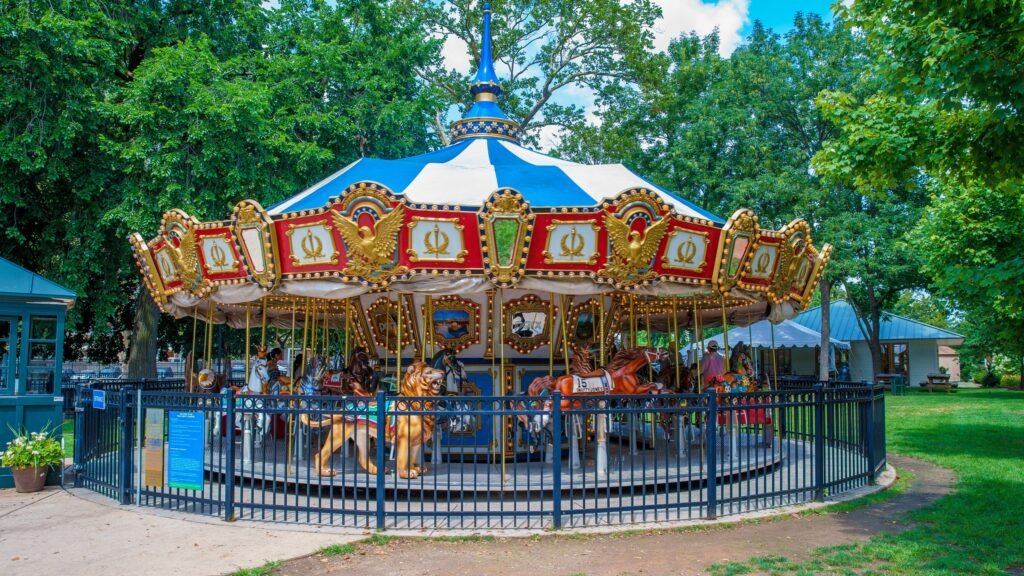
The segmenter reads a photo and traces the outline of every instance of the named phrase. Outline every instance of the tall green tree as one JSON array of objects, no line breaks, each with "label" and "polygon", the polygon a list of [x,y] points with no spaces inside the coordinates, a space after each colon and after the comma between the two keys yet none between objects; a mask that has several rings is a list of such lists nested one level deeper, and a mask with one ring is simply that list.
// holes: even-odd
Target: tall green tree
[{"label": "tall green tree", "polygon": [[[1024,238],[1024,210],[1021,205],[1023,172],[1017,153],[1024,141],[1024,35],[1021,30],[1024,8],[1017,2],[975,2],[971,3],[875,0],[839,8],[847,22],[863,31],[872,56],[871,73],[879,85],[874,96],[862,100],[843,92],[828,94],[821,101],[839,117],[844,130],[822,153],[822,166],[870,194],[909,180],[920,181],[931,193],[927,217],[920,222],[915,243],[935,292],[953,301],[971,322],[985,322],[987,332],[1003,334],[999,344],[1013,354],[1022,340],[1024,311],[1024,262],[1018,248]],[[1024,372],[1024,353],[1020,353],[1020,368]]]},{"label": "tall green tree", "polygon": [[[3,254],[55,278],[80,293],[70,326],[92,335],[89,354],[109,360],[124,348],[120,333],[133,333],[132,351],[133,369],[141,375],[154,373],[153,343],[157,333],[154,307],[139,292],[139,280],[125,238],[131,230],[154,235],[161,212],[179,206],[200,218],[223,218],[235,202],[247,196],[268,204],[288,196],[362,154],[401,155],[427,150],[435,141],[428,122],[440,106],[434,92],[418,79],[415,71],[439,61],[439,42],[422,39],[422,24],[387,0],[330,2],[286,0],[266,8],[260,0],[186,0],[122,2],[113,6],[99,0],[47,3],[3,2],[0,6],[0,73],[5,87],[0,93],[3,136],[0,147],[0,234],[4,235]],[[82,338],[71,338],[75,352],[84,349]],[[180,328],[159,332],[180,335],[188,330]]]}]

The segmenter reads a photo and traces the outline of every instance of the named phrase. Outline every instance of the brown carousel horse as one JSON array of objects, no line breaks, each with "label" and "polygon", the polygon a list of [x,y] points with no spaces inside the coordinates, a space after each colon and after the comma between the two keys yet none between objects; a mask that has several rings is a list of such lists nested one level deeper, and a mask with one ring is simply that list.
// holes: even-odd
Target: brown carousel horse
[{"label": "brown carousel horse", "polygon": [[378,376],[371,363],[370,355],[364,347],[357,347],[352,350],[346,368],[338,372],[326,374],[321,383],[321,389],[330,394],[364,396],[372,396],[376,389]]},{"label": "brown carousel horse", "polygon": [[531,395],[539,395],[545,390],[551,391],[558,390],[563,396],[562,409],[567,410],[580,403],[571,401],[571,397],[592,396],[611,394],[625,395],[661,394],[667,392],[659,382],[646,382],[639,373],[647,365],[656,362],[667,365],[669,358],[668,350],[652,348],[636,348],[623,350],[617,354],[606,368],[583,375],[568,375],[559,377],[546,386],[530,386]]}]

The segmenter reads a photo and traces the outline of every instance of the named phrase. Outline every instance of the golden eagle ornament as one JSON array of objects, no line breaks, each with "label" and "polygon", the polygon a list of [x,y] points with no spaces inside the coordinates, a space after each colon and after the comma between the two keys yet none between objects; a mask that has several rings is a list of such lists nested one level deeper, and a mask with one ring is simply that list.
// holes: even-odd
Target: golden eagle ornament
[{"label": "golden eagle ornament", "polygon": [[662,219],[646,228],[644,232],[631,230],[630,226],[610,213],[605,213],[605,226],[611,245],[613,254],[610,255],[606,267],[599,274],[625,285],[638,283],[652,278],[657,275],[652,269],[641,274],[639,269],[649,267],[668,229],[670,219]]},{"label": "golden eagle ornament", "polygon": [[385,266],[393,263],[395,251],[398,245],[398,234],[403,224],[404,206],[399,204],[394,210],[376,222],[373,230],[368,226],[360,226],[355,222],[344,217],[335,210],[332,210],[332,217],[347,247],[348,253],[348,264],[344,271],[346,275],[361,277],[376,283],[386,282],[390,277],[407,272],[405,266],[385,270]]}]

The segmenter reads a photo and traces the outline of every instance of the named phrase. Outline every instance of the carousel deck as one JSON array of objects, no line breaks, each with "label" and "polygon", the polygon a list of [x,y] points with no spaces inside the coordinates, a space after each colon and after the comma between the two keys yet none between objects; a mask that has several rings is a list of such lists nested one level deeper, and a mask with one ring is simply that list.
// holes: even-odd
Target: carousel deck
[{"label": "carousel deck", "polygon": [[[613,435],[609,440],[607,474],[597,474],[594,442],[588,444],[585,457],[579,458],[576,466],[570,461],[568,443],[562,450],[561,474],[563,489],[599,490],[605,487],[643,487],[673,485],[679,489],[699,486],[707,481],[707,456],[698,445],[683,447],[681,455],[674,443],[669,451],[661,445],[652,453],[649,438],[633,454],[628,442]],[[553,488],[554,464],[543,460],[543,454],[521,453],[502,462],[501,456],[449,451],[437,462],[432,462],[431,453],[426,455],[427,474],[415,479],[399,478],[395,471],[395,460],[389,457],[383,488],[390,491],[489,493],[547,493]],[[268,441],[261,447],[255,447],[248,455],[236,444],[234,469],[238,480],[267,485],[344,490],[376,489],[376,477],[368,474],[360,467],[352,449],[344,450],[333,458],[334,476],[319,476],[307,450],[298,450],[289,461],[287,444],[280,440]],[[719,449],[718,480],[724,481],[733,476],[747,476],[771,470],[782,464],[784,451],[765,448],[759,437],[740,433],[735,440]],[[205,461],[208,473],[219,475],[227,467],[220,446],[213,446]]]}]

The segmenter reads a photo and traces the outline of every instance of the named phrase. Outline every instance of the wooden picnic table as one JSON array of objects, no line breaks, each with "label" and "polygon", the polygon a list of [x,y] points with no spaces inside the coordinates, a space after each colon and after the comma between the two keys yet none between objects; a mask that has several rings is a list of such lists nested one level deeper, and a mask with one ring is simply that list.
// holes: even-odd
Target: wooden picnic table
[{"label": "wooden picnic table", "polygon": [[955,390],[950,381],[950,377],[948,374],[938,373],[930,373],[926,375],[926,381],[921,383],[922,388],[928,391],[941,389],[950,392]]}]

